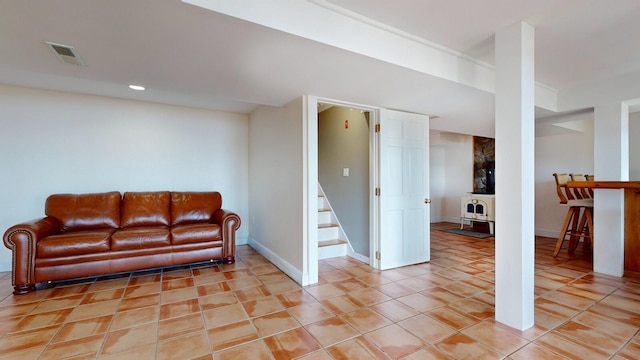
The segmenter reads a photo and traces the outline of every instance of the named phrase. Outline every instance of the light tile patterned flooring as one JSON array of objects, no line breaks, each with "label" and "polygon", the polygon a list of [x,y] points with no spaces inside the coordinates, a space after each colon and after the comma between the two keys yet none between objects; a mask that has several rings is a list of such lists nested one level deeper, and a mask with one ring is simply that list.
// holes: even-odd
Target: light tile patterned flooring
[{"label": "light tile patterned flooring", "polygon": [[201,264],[188,267],[139,272],[97,280],[57,284],[23,296],[11,296],[10,273],[0,273],[0,359],[310,359],[550,359],[640,359],[640,278],[629,277],[617,278],[592,273],[590,259],[579,250],[574,258],[566,255],[566,245],[558,259],[551,256],[556,240],[545,238],[536,238],[535,326],[523,333],[494,322],[494,239],[481,240],[437,231],[455,224],[433,224],[431,239],[432,259],[429,263],[380,272],[348,257],[320,261],[320,283],[309,287],[300,287],[248,246],[239,246],[235,265]]}]

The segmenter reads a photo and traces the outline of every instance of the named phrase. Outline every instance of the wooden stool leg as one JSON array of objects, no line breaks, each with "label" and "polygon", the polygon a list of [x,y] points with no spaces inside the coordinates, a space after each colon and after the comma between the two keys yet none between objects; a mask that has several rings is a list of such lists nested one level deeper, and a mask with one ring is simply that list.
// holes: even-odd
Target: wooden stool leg
[{"label": "wooden stool leg", "polygon": [[570,222],[574,213],[574,212],[573,208],[569,208],[566,215],[565,220],[560,232],[560,235],[556,244],[556,247],[553,256],[556,257],[560,251],[563,242],[567,232],[569,225]]},{"label": "wooden stool leg", "polygon": [[574,236],[572,236],[572,241],[570,242],[569,253],[573,254],[575,250],[579,244],[579,239],[583,237],[583,241],[587,242],[588,230],[586,228],[587,212],[587,208],[583,211],[578,225],[572,231]]},{"label": "wooden stool leg", "polygon": [[572,225],[570,230],[568,229],[570,234],[569,241],[568,253],[573,254],[578,244],[580,237],[580,232],[578,231],[579,227],[579,220],[581,220],[580,211],[581,213],[581,208],[576,206],[571,207],[573,216]]}]

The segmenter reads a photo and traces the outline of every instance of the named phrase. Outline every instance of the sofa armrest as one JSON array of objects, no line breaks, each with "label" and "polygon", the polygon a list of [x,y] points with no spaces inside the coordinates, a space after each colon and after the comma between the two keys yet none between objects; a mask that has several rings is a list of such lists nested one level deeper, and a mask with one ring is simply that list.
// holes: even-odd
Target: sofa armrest
[{"label": "sofa armrest", "polygon": [[51,216],[16,225],[8,229],[4,234],[3,240],[6,247],[12,251],[12,283],[14,286],[14,294],[23,294],[34,290],[35,284],[35,271],[36,243],[41,239],[45,237],[59,232],[59,225],[57,220]]},{"label": "sofa armrest", "polygon": [[218,209],[213,215],[213,222],[220,225],[222,229],[223,245],[223,262],[226,264],[231,264],[235,262],[235,232],[239,229],[241,222],[240,218],[236,213],[223,209]]}]

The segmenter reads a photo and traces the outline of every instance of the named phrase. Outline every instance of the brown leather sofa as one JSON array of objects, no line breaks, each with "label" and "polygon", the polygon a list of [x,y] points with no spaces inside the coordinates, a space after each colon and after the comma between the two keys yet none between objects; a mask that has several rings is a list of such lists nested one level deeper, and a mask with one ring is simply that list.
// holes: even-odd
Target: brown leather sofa
[{"label": "brown leather sofa", "polygon": [[225,264],[234,263],[235,232],[240,226],[239,215],[221,208],[222,198],[219,192],[163,192],[113,192],[90,194],[55,194],[48,197],[45,206],[45,217],[11,227],[3,234],[4,245],[13,252],[12,280],[15,294],[24,294],[35,290],[35,285],[42,282],[85,277],[211,260],[221,259]]}]

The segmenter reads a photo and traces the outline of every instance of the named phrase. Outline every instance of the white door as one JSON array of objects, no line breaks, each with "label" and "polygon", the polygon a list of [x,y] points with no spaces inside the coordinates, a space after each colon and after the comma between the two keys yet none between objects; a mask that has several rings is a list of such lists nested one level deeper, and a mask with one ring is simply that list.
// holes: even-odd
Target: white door
[{"label": "white door", "polygon": [[383,109],[380,113],[378,139],[379,180],[378,185],[380,192],[378,199],[379,219],[378,217],[379,236],[378,253],[374,256],[378,259],[376,267],[382,270],[430,261],[429,154],[429,116],[394,111]]}]

